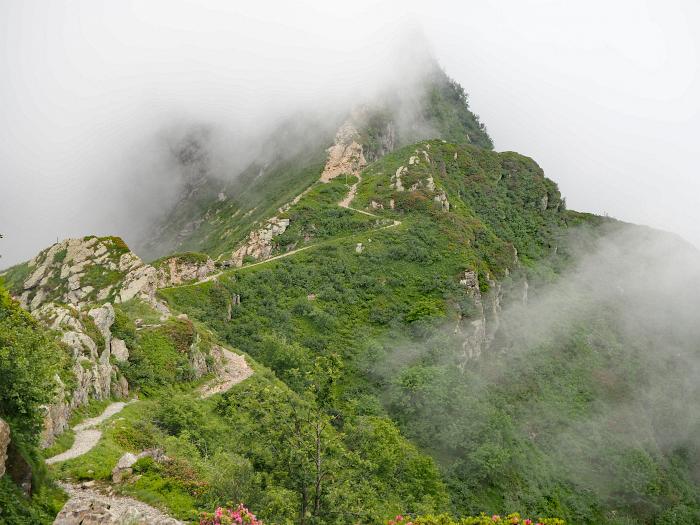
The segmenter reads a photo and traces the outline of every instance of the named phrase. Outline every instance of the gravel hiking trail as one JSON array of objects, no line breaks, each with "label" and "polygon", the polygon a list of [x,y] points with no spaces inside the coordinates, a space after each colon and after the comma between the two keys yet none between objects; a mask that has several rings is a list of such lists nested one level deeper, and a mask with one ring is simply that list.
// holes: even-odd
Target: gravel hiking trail
[{"label": "gravel hiking trail", "polygon": [[247,363],[244,356],[236,354],[221,347],[223,359],[223,363],[216,377],[214,378],[200,390],[201,398],[206,398],[216,394],[225,392],[235,385],[252,375],[253,371]]},{"label": "gravel hiking trail", "polygon": [[93,488],[92,483],[72,484],[60,482],[60,487],[69,495],[69,499],[54,521],[54,525],[86,525],[90,524],[117,525],[184,525],[184,522],[175,519],[155,508],[133,498],[111,494],[104,494]]},{"label": "gravel hiking trail", "polygon": [[[382,219],[382,217],[376,214],[365,210],[354,208],[350,206],[356,195],[358,186],[361,182],[361,176],[357,173],[357,182],[351,185],[346,195],[337,203],[340,207],[378,219]],[[315,247],[322,243],[307,245],[254,263],[241,266],[236,269],[245,269],[268,263],[272,261],[288,257],[305,250]],[[176,288],[194,286],[207,282],[216,280],[224,274],[223,270],[191,283],[174,286]],[[392,224],[378,227],[374,230],[376,231],[396,227],[401,225],[401,221],[394,220]],[[292,201],[295,203],[307,192],[312,188],[310,187]]]},{"label": "gravel hiking trail", "polygon": [[97,444],[101,437],[102,432],[95,427],[121,411],[128,403],[119,401],[112,403],[106,407],[104,411],[98,416],[90,418],[75,426],[73,429],[76,433],[74,442],[70,449],[53,457],[45,459],[47,464],[52,464],[64,461],[78,457],[90,451]]}]

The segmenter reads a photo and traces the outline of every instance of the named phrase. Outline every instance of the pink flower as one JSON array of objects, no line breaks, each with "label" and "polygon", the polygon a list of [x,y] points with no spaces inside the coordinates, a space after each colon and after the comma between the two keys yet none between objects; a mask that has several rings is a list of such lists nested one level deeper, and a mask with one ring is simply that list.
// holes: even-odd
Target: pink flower
[{"label": "pink flower", "polygon": [[530,519],[525,519],[523,523],[523,525],[532,525],[532,520]]},{"label": "pink flower", "polygon": [[501,519],[500,515],[494,514],[492,517],[492,521],[495,522],[499,522]]}]

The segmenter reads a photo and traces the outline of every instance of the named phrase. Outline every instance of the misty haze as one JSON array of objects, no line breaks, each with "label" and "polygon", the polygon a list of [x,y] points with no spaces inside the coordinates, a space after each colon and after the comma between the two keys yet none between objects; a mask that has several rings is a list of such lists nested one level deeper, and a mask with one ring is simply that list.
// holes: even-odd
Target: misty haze
[{"label": "misty haze", "polygon": [[700,218],[695,156],[700,129],[700,7],[690,0],[577,4],[561,1],[328,3],[313,1],[238,6],[224,0],[123,2],[6,0],[0,7],[0,110],[0,507],[0,524],[482,525],[498,523],[536,525],[697,525],[700,521]]}]

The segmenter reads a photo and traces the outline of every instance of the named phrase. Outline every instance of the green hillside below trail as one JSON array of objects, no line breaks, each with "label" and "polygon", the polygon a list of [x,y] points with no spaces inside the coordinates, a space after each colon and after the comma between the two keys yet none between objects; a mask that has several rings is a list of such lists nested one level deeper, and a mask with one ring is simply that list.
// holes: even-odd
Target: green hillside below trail
[{"label": "green hillside below trail", "polygon": [[[225,272],[214,281],[162,291],[170,305],[202,321],[229,344],[243,348],[300,396],[309,390],[307,377],[317,369],[320,359],[333,363],[334,376],[322,407],[348,451],[357,447],[355,432],[377,417],[409,438],[437,462],[446,487],[449,503],[435,499],[432,508],[461,514],[520,510],[532,514],[560,516],[572,523],[694,523],[699,508],[690,464],[680,460],[689,443],[671,451],[655,446],[643,436],[602,426],[591,434],[590,420],[609,416],[601,407],[616,400],[621,391],[636,391],[644,365],[632,349],[643,341],[625,341],[609,304],[580,311],[580,317],[557,326],[557,340],[538,341],[522,348],[499,328],[499,313],[508,303],[555,285],[578,260],[578,242],[593,244],[607,232],[632,228],[615,221],[566,210],[555,184],[546,178],[533,160],[514,153],[498,153],[470,146],[431,140],[402,148],[373,163],[363,171],[352,207],[401,224],[400,228],[361,231],[348,236],[331,237],[289,257]],[[317,216],[297,215],[296,226],[300,231],[314,231]],[[424,512],[432,506],[405,501],[402,512]],[[331,477],[323,490],[330,494],[341,487]],[[387,445],[377,440],[371,447],[378,455]],[[572,231],[584,232],[585,241],[571,239]],[[264,472],[275,471],[271,463],[257,463]],[[571,448],[561,449],[560,436],[567,436]],[[574,432],[580,425],[588,429],[580,436]],[[599,470],[585,467],[602,461]],[[404,473],[406,482],[417,474]],[[346,508],[339,499],[334,508]]]},{"label": "green hillside below trail", "polygon": [[[170,210],[141,249],[156,262],[146,265],[117,237],[71,239],[55,245],[4,273],[5,286],[33,312],[30,316],[0,287],[0,384],[0,417],[10,424],[13,446],[8,463],[32,474],[33,495],[23,494],[21,477],[0,477],[0,521],[50,523],[66,498],[53,482],[87,483],[89,491],[137,499],[184,522],[197,522],[201,512],[241,501],[267,524],[310,525],[385,524],[400,513],[427,525],[455,523],[450,516],[520,514],[535,517],[562,517],[570,524],[641,525],[700,524],[700,388],[697,384],[700,259],[698,253],[671,235],[567,209],[557,187],[532,159],[512,152],[497,152],[460,86],[437,68],[428,72],[415,98],[403,105],[388,95],[371,106],[332,122],[288,121],[272,132],[254,161],[233,181],[208,166],[206,134],[187,136],[175,151],[178,162],[197,175],[178,205]],[[100,414],[109,404],[136,394],[139,400],[101,424],[89,447],[80,446],[79,420]],[[41,451],[40,431],[63,401],[76,403]],[[115,476],[114,468],[124,456],[140,458]],[[404,115],[411,114],[413,125],[398,125]],[[44,458],[66,459],[45,467]]]}]

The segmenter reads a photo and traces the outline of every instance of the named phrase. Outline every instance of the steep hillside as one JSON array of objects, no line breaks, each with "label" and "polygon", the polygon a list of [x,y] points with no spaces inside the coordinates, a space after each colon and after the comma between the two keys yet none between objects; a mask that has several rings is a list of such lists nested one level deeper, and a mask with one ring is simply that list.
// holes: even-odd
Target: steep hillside
[{"label": "steep hillside", "polygon": [[[257,160],[234,179],[221,178],[209,165],[206,131],[189,134],[174,154],[189,174],[186,192],[142,249],[156,260],[147,265],[117,237],[88,237],[60,242],[1,275],[10,293],[0,295],[0,380],[12,387],[0,396],[0,458],[8,439],[18,448],[2,466],[25,477],[0,475],[0,520],[49,523],[64,498],[51,481],[60,481],[70,497],[57,523],[140,521],[174,523],[196,522],[201,512],[241,501],[267,524],[383,524],[403,513],[426,525],[454,523],[453,516],[487,514],[461,523],[489,523],[517,510],[544,523],[599,524],[691,525],[700,522],[697,365],[700,328],[694,318],[700,305],[700,254],[674,236],[567,209],[558,189],[532,159],[512,152],[496,152],[477,117],[469,111],[464,91],[436,68],[406,98],[387,96],[314,130],[309,122],[289,122],[274,132]],[[34,498],[24,485],[34,472]]]},{"label": "steep hillside", "polygon": [[[605,424],[592,434],[591,421],[617,417],[620,392],[627,392],[629,411],[647,419],[644,436],[668,430],[668,421],[653,417],[634,401],[659,369],[652,356],[660,342],[634,333],[620,317],[625,302],[639,297],[600,298],[588,280],[569,293],[576,314],[556,321],[545,338],[525,337],[510,317],[513,305],[527,304],[536,315],[521,322],[526,326],[541,326],[539,301],[549,300],[550,287],[569,280],[568,274],[602,239],[632,233],[641,237],[627,247],[637,260],[643,260],[639,250],[667,237],[610,220],[566,211],[558,191],[532,160],[513,153],[498,153],[431,140],[406,147],[365,168],[352,207],[399,224],[317,242],[310,240],[311,247],[291,257],[226,272],[214,282],[163,291],[170,304],[209,324],[223,339],[250,352],[296,391],[304,392],[303,380],[318,357],[340,356],[343,365],[331,411],[341,432],[374,416],[389,417],[440,464],[450,492],[451,510],[458,513],[499,512],[515,509],[564,517],[573,523],[694,523],[698,507],[691,461],[681,461],[679,454],[698,453],[686,438],[669,449],[639,435],[622,438]],[[631,288],[629,283],[614,284],[601,264],[598,286]],[[298,229],[315,231],[317,218],[300,216]],[[608,468],[593,472],[584,466],[604,458]],[[671,400],[674,394],[671,387],[655,394]],[[682,422],[676,429],[680,435],[690,435]],[[664,365],[683,370],[681,361]],[[406,512],[416,512],[419,508],[406,503]],[[544,319],[554,317],[550,310],[541,313]]]},{"label": "steep hillside", "polygon": [[[442,138],[459,144],[468,143],[487,148],[492,148],[492,142],[479,118],[469,110],[467,97],[462,87],[448,77],[436,64],[431,64],[416,84],[405,88],[409,94],[399,99],[393,91],[367,103],[359,101],[338,118],[313,119],[303,115],[284,122],[264,139],[255,160],[240,173],[217,173],[211,164],[207,134],[197,129],[186,135],[173,152],[177,162],[188,175],[188,183],[179,202],[167,212],[146,239],[136,244],[136,251],[148,260],[178,251],[204,252],[215,258],[236,247],[256,225],[264,228],[267,221],[319,178],[326,162],[328,153],[347,140],[360,146],[366,161],[373,161],[396,148],[424,138]],[[339,136],[335,133],[343,123],[350,128],[350,136]]]}]

